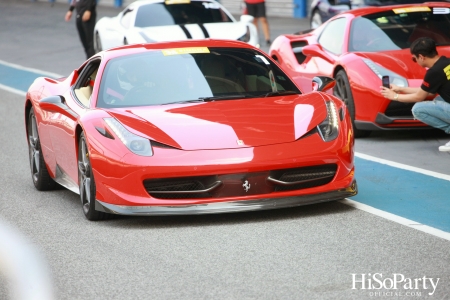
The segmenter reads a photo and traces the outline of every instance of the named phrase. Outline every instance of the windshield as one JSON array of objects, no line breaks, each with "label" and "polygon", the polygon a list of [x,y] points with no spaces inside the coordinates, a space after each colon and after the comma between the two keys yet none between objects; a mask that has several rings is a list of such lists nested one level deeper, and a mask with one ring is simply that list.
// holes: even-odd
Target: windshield
[{"label": "windshield", "polygon": [[406,49],[410,47],[411,43],[418,38],[423,37],[429,37],[434,39],[438,45],[446,45],[450,44],[450,23],[449,14],[443,14],[433,13],[433,9],[425,6],[423,7],[418,7],[395,9],[362,17],[355,18],[352,22],[349,41],[349,51],[356,51],[373,52]]},{"label": "windshield", "polygon": [[106,66],[102,79],[97,106],[105,108],[120,107],[158,105],[181,102],[228,100],[257,97],[265,97],[290,93],[299,94],[300,92],[293,82],[274,64],[259,52],[251,49],[233,48],[218,48],[196,47],[159,50],[112,59]]},{"label": "windshield", "polygon": [[229,16],[221,9],[219,4],[214,2],[193,1],[189,3],[177,4],[156,3],[140,6],[136,14],[135,26],[140,27],[161,26],[190,24],[205,23],[232,22]]}]

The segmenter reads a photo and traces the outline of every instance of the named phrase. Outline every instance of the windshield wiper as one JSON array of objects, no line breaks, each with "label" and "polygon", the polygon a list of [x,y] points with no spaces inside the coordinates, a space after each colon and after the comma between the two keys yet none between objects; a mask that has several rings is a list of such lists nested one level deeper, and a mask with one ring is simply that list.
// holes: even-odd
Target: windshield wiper
[{"label": "windshield wiper", "polygon": [[193,100],[187,100],[172,102],[160,104],[163,105],[175,104],[186,103],[192,103],[201,102],[205,102],[205,100],[201,98]]},{"label": "windshield wiper", "polygon": [[239,94],[235,95],[225,95],[219,96],[201,97],[197,98],[199,99],[189,100],[178,101],[174,102],[160,104],[163,105],[175,104],[186,103],[207,102],[209,102],[219,100],[239,99],[246,98],[254,98],[258,96],[256,96],[245,94]]},{"label": "windshield wiper", "polygon": [[264,95],[264,97],[276,96],[281,95],[289,95],[300,94],[300,93],[293,91],[272,91],[274,92],[269,92]]},{"label": "windshield wiper", "polygon": [[234,99],[251,98],[255,98],[256,96],[245,94],[238,94],[236,95],[226,95],[220,96],[202,97],[198,98],[205,101],[226,100]]}]

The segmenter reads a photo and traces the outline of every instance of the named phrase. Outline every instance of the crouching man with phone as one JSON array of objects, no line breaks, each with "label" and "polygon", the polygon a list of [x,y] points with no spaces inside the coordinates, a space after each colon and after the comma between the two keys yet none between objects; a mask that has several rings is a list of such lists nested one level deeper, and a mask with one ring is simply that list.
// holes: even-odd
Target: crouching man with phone
[{"label": "crouching man with phone", "polygon": [[[439,56],[436,47],[435,41],[431,38],[423,37],[416,40],[411,44],[410,49],[413,61],[418,63],[421,67],[428,68],[423,81],[421,87],[400,87],[393,84],[388,88],[381,86],[381,94],[386,98],[393,101],[408,102],[418,102],[412,107],[412,112],[415,118],[429,125],[443,130],[450,135],[450,58],[443,56]],[[450,151],[450,141],[444,145],[439,147],[439,151]],[[438,94],[440,96],[431,101],[423,101],[430,95]]]}]

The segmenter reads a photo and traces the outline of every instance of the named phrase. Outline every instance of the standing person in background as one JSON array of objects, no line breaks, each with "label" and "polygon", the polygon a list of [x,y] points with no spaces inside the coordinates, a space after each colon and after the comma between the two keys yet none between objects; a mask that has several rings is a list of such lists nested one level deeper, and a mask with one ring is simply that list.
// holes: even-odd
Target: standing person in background
[{"label": "standing person in background", "polygon": [[67,22],[71,19],[73,10],[76,9],[76,27],[87,57],[88,58],[95,54],[93,42],[93,33],[96,21],[96,0],[71,0],[70,7],[64,18]]},{"label": "standing person in background", "polygon": [[257,29],[259,30],[258,25],[258,21],[260,20],[262,25],[262,29],[265,37],[267,47],[268,45],[269,47],[271,43],[270,39],[270,35],[268,22],[266,16],[265,0],[245,0],[247,11],[248,14],[254,17],[254,21],[253,22]]}]

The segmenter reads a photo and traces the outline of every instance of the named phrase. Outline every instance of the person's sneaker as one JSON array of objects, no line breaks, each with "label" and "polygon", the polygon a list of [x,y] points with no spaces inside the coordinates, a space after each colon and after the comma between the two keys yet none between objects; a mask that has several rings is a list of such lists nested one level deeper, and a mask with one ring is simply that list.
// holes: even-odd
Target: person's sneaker
[{"label": "person's sneaker", "polygon": [[269,46],[271,45],[271,41],[270,40],[266,40],[266,45]]},{"label": "person's sneaker", "polygon": [[450,151],[450,142],[448,142],[444,145],[439,147],[439,151],[445,152],[446,151]]}]

